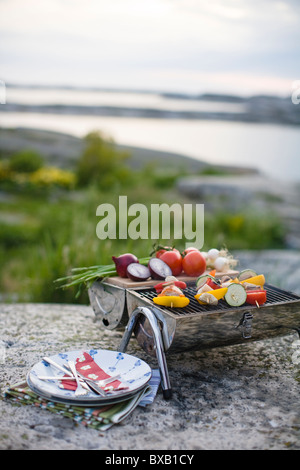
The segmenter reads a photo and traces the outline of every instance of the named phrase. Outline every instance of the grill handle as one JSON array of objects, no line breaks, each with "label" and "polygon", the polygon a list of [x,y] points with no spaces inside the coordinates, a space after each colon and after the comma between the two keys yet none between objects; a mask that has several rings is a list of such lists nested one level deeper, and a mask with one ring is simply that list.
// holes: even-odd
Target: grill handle
[{"label": "grill handle", "polygon": [[239,328],[240,327],[242,331],[242,336],[244,339],[248,339],[251,338],[252,334],[252,324],[253,316],[251,312],[248,311],[244,313],[239,323],[236,327],[237,328]]},{"label": "grill handle", "polygon": [[152,329],[154,337],[154,345],[159,368],[161,379],[164,399],[168,399],[172,397],[172,392],[167,365],[165,354],[163,341],[160,328],[158,322],[158,320],[155,314],[150,308],[144,307],[137,307],[133,312],[129,319],[122,339],[119,348],[119,352],[125,352],[134,329],[140,316],[143,315],[147,318]]}]

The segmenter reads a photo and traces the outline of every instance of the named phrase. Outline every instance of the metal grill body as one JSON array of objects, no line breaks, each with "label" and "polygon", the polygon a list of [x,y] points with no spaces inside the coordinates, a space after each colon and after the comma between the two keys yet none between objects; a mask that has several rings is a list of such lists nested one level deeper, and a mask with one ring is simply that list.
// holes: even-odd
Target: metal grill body
[{"label": "metal grill body", "polygon": [[[170,354],[189,350],[196,350],[241,343],[246,339],[252,341],[286,334],[293,329],[298,330],[300,326],[300,297],[294,294],[282,290],[266,284],[267,296],[267,303],[260,307],[245,305],[241,307],[229,307],[226,301],[222,300],[215,306],[201,306],[194,297],[197,290],[193,287],[189,287],[185,290],[185,294],[190,300],[189,305],[183,309],[154,306],[153,299],[157,293],[152,289],[133,291],[127,290],[127,306],[129,315],[139,306],[151,307],[156,313],[161,322],[165,323],[168,334],[168,339],[166,352]],[[139,343],[150,354],[154,354],[152,332],[145,317],[135,328],[135,334]]]},{"label": "metal grill body", "polygon": [[300,334],[300,297],[294,294],[267,284],[265,286],[267,293],[267,302],[259,307],[246,304],[240,307],[231,307],[223,300],[219,301],[217,306],[200,305],[194,297],[196,290],[195,285],[188,285],[185,294],[191,301],[186,308],[173,308],[158,306],[152,300],[157,294],[153,288],[126,289],[117,287],[105,282],[95,282],[89,290],[90,301],[96,316],[104,328],[111,329],[123,329],[124,333],[119,350],[125,351],[133,331],[139,344],[149,355],[157,357],[162,380],[163,393],[166,398],[171,397],[171,388],[165,355],[187,351],[198,350],[237,344],[247,341],[254,341],[287,334],[293,330]]}]

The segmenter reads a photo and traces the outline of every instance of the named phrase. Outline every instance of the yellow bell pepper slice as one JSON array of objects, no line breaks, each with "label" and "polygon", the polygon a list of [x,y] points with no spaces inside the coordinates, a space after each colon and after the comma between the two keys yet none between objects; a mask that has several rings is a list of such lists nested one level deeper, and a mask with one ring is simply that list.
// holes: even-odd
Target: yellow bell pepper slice
[{"label": "yellow bell pepper slice", "polygon": [[240,284],[246,283],[244,282],[249,283],[257,285],[262,286],[265,284],[265,276],[262,274],[261,274],[249,278],[239,282],[242,283]]},{"label": "yellow bell pepper slice", "polygon": [[[221,288],[213,290],[207,292],[208,294],[212,294],[217,300],[221,300],[225,295],[228,289],[226,286],[225,288]],[[199,300],[200,296],[203,294],[201,293],[199,294],[197,294],[194,296],[201,305],[206,305],[206,303]]]},{"label": "yellow bell pepper slice", "polygon": [[153,298],[154,303],[158,305],[174,308],[180,307],[179,308],[185,307],[189,304],[190,300],[187,297],[183,296],[159,296]]}]

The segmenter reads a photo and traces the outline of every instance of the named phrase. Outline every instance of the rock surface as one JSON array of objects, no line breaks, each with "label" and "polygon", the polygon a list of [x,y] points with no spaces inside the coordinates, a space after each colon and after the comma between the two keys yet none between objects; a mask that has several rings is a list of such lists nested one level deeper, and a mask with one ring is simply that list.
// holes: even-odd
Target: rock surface
[{"label": "rock surface", "polygon": [[232,254],[238,261],[237,269],[240,270],[248,268],[252,268],[258,273],[264,273],[267,282],[281,288],[300,295],[300,250],[243,250],[241,251],[234,251]]},{"label": "rock surface", "polygon": [[[299,340],[296,332],[286,336],[255,342],[245,342],[239,345],[181,354],[167,357],[169,373],[173,389],[173,399],[165,401],[160,390],[153,404],[144,408],[138,407],[126,420],[103,433],[74,423],[67,418],[29,406],[15,406],[1,398],[0,403],[1,420],[0,449],[24,449],[143,450],[295,450],[300,450],[299,375],[299,364],[294,360],[295,352],[299,351]],[[0,347],[2,362],[0,373],[1,379],[1,395],[10,384],[23,380],[29,370],[43,356],[74,349],[96,348],[117,349],[122,337],[122,332],[99,329],[90,306],[47,304],[0,304],[0,322],[1,334]],[[146,356],[132,337],[126,352],[144,359],[153,367],[157,367],[156,360]],[[256,253],[239,253],[242,263],[250,263],[253,269],[263,262],[263,254],[258,258]],[[269,260],[264,271],[267,276],[271,274],[278,259],[267,253],[264,258]]]}]

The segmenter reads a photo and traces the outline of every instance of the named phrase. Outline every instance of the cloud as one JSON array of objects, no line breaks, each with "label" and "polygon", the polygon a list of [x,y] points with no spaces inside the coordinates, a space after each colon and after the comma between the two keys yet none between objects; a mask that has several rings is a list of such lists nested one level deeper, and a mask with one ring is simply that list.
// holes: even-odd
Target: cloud
[{"label": "cloud", "polygon": [[37,81],[68,82],[72,83],[86,81],[105,86],[122,82],[143,88],[151,85],[150,76],[155,77],[152,82],[153,87],[167,88],[169,83],[166,77],[170,77],[169,87],[177,83],[188,89],[196,86],[196,77],[222,74],[227,76],[240,75],[264,78],[261,83],[265,85],[265,78],[271,76],[279,84],[284,79],[297,79],[300,48],[299,8],[300,2],[289,0],[284,1],[264,0],[212,0],[208,1],[190,0],[88,0],[84,3],[80,0],[1,0],[0,5],[0,57],[2,78],[13,81]]}]

